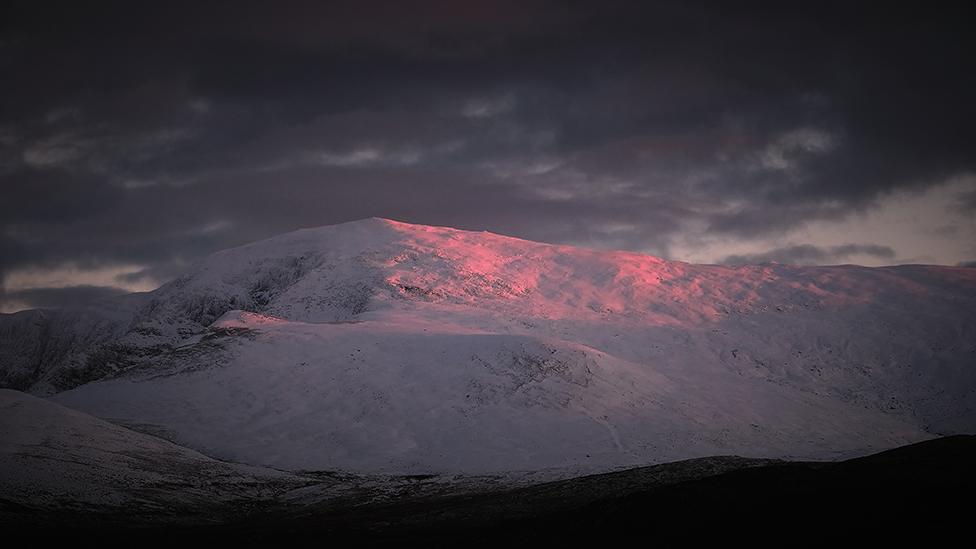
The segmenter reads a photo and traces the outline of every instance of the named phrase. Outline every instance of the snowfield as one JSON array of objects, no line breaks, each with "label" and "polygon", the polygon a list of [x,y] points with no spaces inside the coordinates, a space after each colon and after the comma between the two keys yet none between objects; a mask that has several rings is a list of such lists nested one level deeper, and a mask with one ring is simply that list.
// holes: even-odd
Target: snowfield
[{"label": "snowfield", "polygon": [[713,455],[830,459],[864,454],[945,434],[976,432],[976,269],[924,266],[886,268],[692,265],[633,253],[596,251],[544,244],[491,234],[370,219],[346,224],[303,230],[215,254],[183,276],[157,290],[81,311],[26,312],[0,317],[0,381],[100,418],[146,430],[214,458],[291,470],[340,470],[364,473],[490,473],[537,470],[596,471]]},{"label": "snowfield", "polygon": [[308,484],[307,480],[278,471],[221,462],[158,438],[133,431],[24,393],[0,389],[0,502],[37,508],[83,511],[123,507],[130,516],[142,514],[165,520],[161,510],[173,505],[189,505],[207,509],[224,504],[264,497]]}]

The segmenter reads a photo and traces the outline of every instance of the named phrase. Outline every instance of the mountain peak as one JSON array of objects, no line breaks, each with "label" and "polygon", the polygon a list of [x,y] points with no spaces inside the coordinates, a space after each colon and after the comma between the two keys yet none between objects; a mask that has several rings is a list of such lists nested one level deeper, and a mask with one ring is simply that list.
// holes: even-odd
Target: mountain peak
[{"label": "mountain peak", "polygon": [[439,249],[443,254],[464,255],[473,252],[478,248],[493,248],[517,255],[529,247],[566,248],[483,231],[475,231],[442,226],[416,224],[378,217],[370,217],[337,224],[305,228],[218,252],[213,257],[225,262],[230,255],[249,255],[270,258],[285,255],[325,255],[346,257],[363,254],[389,253],[394,256],[410,251]]},{"label": "mountain peak", "polygon": [[[944,268],[730,267],[669,262],[645,255],[549,245],[492,234],[373,218],[303,230],[217,253],[175,281],[141,297],[142,307],[123,319],[50,314],[49,320],[15,319],[0,327],[1,382],[41,392],[80,387],[57,398],[90,414],[168,429],[191,447],[212,450],[222,459],[289,469],[359,469],[372,472],[491,471],[560,468],[604,468],[763,448],[772,456],[828,457],[921,440],[929,428],[943,433],[972,431],[976,422],[972,345],[976,314],[976,271]],[[85,383],[111,375],[110,383]]]},{"label": "mountain peak", "polygon": [[321,226],[319,227],[340,226],[371,226],[384,227],[397,226],[401,227],[422,226],[387,218],[375,216],[371,216],[341,223]]},{"label": "mountain peak", "polygon": [[296,234],[343,234],[364,236],[372,233],[379,237],[398,234],[436,233],[471,232],[450,227],[409,223],[392,219],[379,217],[368,217],[341,223],[303,228],[289,233],[285,233],[271,238],[270,240],[285,238],[289,235]]}]

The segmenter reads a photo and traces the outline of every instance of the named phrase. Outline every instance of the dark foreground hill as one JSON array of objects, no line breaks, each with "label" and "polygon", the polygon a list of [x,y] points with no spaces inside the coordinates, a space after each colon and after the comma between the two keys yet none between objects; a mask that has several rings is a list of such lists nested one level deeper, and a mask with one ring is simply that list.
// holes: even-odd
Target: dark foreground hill
[{"label": "dark foreground hill", "polygon": [[29,534],[33,540],[66,535],[139,543],[167,538],[228,543],[278,543],[287,541],[412,546],[513,545],[552,546],[629,540],[646,546],[673,546],[705,541],[760,544],[834,545],[862,538],[870,543],[948,540],[967,533],[972,519],[972,498],[976,491],[976,436],[952,436],[911,445],[870,456],[836,463],[790,462],[725,457],[697,459],[494,492],[456,495],[405,492],[396,497],[299,506],[278,505],[260,509],[241,509],[237,517],[222,516],[217,524],[192,526],[139,524],[123,514],[49,512],[6,506],[3,516],[6,532]]}]

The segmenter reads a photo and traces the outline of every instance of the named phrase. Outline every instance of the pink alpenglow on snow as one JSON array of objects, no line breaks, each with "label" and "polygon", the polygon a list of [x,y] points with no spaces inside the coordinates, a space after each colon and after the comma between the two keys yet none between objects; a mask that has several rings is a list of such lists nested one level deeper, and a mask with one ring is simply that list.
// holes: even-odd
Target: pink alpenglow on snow
[{"label": "pink alpenglow on snow", "polygon": [[[976,427],[976,269],[912,265],[886,268],[694,265],[627,252],[606,252],[544,244],[487,233],[414,225],[376,219],[303,230],[214,254],[174,281],[129,303],[130,316],[104,330],[143,361],[123,374],[55,394],[55,401],[97,416],[158,429],[179,443],[217,458],[283,469],[336,469],[366,472],[499,472],[542,469],[568,474],[720,454],[821,459],[857,455]],[[32,386],[39,393],[62,390],[72,363],[54,363]]]}]

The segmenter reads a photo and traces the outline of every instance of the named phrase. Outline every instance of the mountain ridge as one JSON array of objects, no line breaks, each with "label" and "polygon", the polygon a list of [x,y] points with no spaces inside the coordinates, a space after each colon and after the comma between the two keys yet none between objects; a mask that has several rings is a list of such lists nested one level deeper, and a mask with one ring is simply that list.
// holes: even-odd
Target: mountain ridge
[{"label": "mountain ridge", "polygon": [[[823,458],[852,455],[976,428],[976,270],[921,266],[879,268],[693,265],[630,252],[607,252],[544,244],[499,235],[371,218],[334,226],[304,229],[213,254],[161,289],[133,297],[109,319],[94,312],[48,312],[47,326],[30,315],[0,319],[2,385],[26,388],[100,417],[157,425],[175,433],[179,443],[222,458],[289,469],[331,468],[394,472],[483,471],[563,467],[593,470],[741,451],[753,456]],[[186,410],[205,415],[191,421]]]}]

